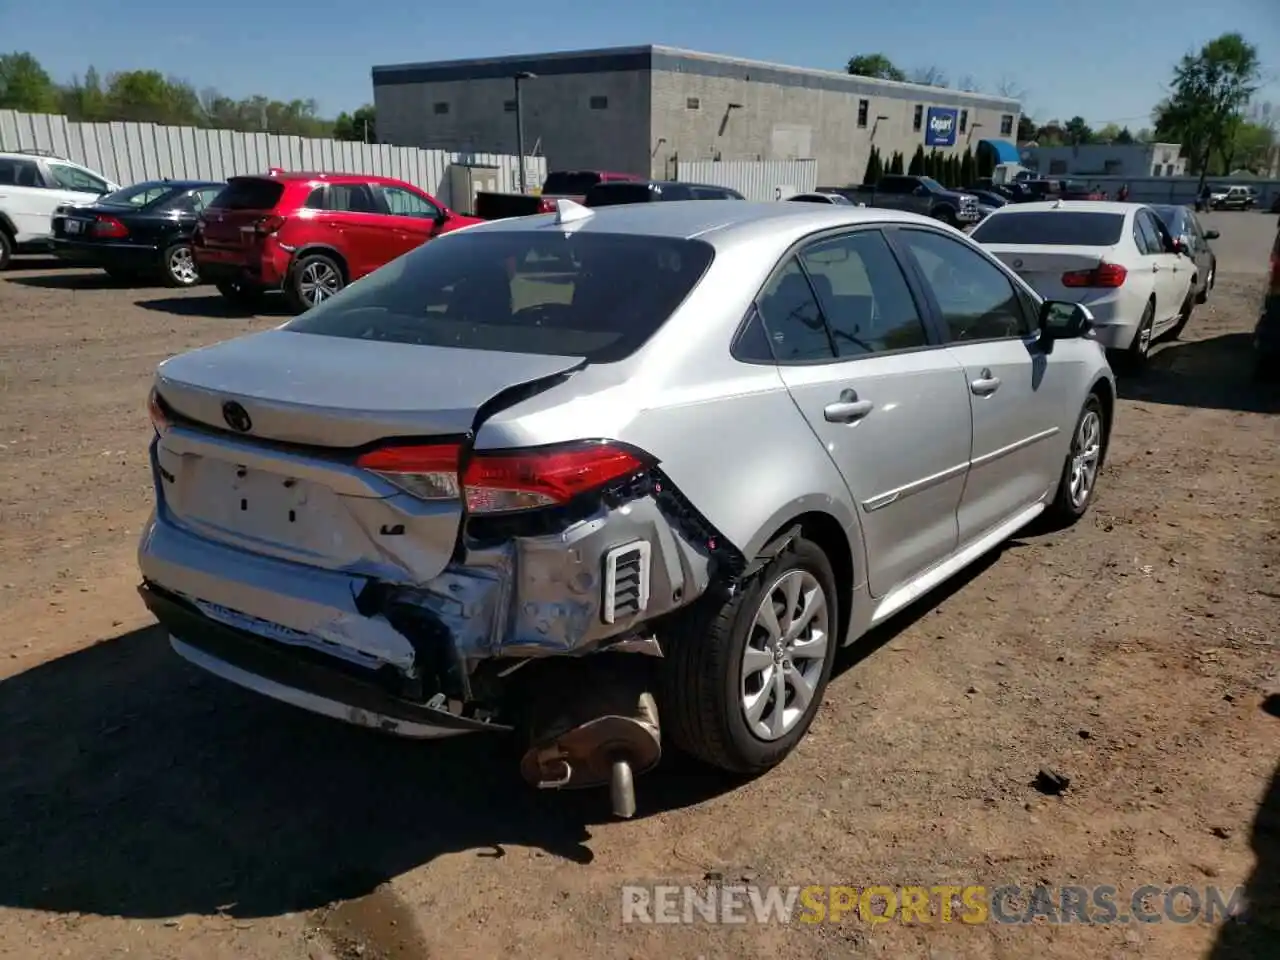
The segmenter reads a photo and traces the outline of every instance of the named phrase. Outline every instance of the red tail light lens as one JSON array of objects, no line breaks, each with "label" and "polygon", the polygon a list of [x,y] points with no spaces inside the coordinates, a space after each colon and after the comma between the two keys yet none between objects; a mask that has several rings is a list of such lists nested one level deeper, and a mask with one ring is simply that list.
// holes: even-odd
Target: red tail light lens
[{"label": "red tail light lens", "polygon": [[554,200],[549,198],[544,198],[540,200],[538,209],[540,213],[544,213],[555,212],[557,208]]},{"label": "red tail light lens", "polygon": [[148,411],[150,419],[157,434],[162,436],[169,430],[171,422],[157,391],[153,386],[148,398]]},{"label": "red tail light lens", "polygon": [[616,444],[594,441],[538,449],[473,453],[459,474],[460,448],[456,445],[430,445],[381,448],[359,456],[356,465],[377,473],[410,494],[428,500],[464,499],[468,512],[486,514],[526,510],[566,503],[579,495],[644,471],[654,462],[642,454]]},{"label": "red tail light lens", "polygon": [[112,239],[128,237],[129,232],[126,226],[114,216],[98,215],[92,226],[92,231],[95,236]]},{"label": "red tail light lens", "polygon": [[286,221],[284,217],[274,215],[261,218],[254,223],[254,229],[257,234],[264,236],[273,234],[277,232],[284,226]]},{"label": "red tail light lens", "polygon": [[1117,264],[1103,263],[1091,270],[1070,271],[1063,274],[1061,280],[1064,286],[1071,288],[1117,288],[1122,286],[1127,276],[1126,268]]}]

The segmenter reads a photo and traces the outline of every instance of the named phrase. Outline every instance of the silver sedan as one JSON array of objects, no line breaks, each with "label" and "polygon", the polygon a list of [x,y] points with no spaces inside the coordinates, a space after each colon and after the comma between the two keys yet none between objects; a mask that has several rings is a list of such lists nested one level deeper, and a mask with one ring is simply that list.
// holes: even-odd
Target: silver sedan
[{"label": "silver sedan", "polygon": [[614,785],[615,810],[632,811],[631,776],[653,766],[665,741],[726,770],[757,773],[780,763],[808,730],[837,652],[1037,519],[1069,524],[1089,509],[1110,436],[1116,385],[1082,306],[1044,301],[1012,272],[956,230],[912,213],[838,205],[698,201],[588,209],[563,199],[556,214],[479,224],[420,247],[285,325],[175,357],[159,365],[151,400],[156,506],[139,548],[144,597],[182,657],[234,683],[319,713],[409,737],[520,730],[529,739],[522,772],[540,786]]}]

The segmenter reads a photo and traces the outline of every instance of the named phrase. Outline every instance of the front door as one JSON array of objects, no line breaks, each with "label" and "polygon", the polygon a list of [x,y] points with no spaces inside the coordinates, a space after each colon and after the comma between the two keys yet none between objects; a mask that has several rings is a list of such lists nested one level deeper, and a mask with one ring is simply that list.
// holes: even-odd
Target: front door
[{"label": "front door", "polygon": [[1191,275],[1189,265],[1184,266],[1183,258],[1171,252],[1171,236],[1153,212],[1144,208],[1135,213],[1135,230],[1139,248],[1143,255],[1143,269],[1150,269],[1153,277],[1156,302],[1154,334],[1176,321],[1182,306]]},{"label": "front door", "polygon": [[389,218],[383,215],[370,186],[358,183],[331,183],[326,186],[324,199],[325,213],[315,219],[324,223],[323,234],[332,236],[334,244],[347,260],[350,281],[356,280],[393,259],[397,256],[394,233],[388,222]]},{"label": "front door", "polygon": [[397,186],[386,185],[377,188],[388,217],[388,224],[393,237],[392,242],[397,256],[403,255],[433,238],[438,231],[442,216],[442,210],[419,194]]},{"label": "front door", "polygon": [[1060,424],[1071,405],[1076,372],[1051,363],[1036,343],[1035,302],[996,262],[959,240],[927,228],[902,228],[892,235],[915,263],[948,346],[947,351],[962,366],[973,425],[970,467],[958,513],[959,544],[969,544],[1026,508],[1053,494],[1069,441]]},{"label": "front door", "polygon": [[957,545],[956,513],[964,485],[970,445],[970,413],[963,371],[954,357],[929,342],[922,309],[915,301],[891,247],[879,229],[862,229],[813,241],[784,263],[761,295],[758,305],[783,379],[799,409],[845,479],[860,519],[869,589],[874,596],[883,596],[949,555]]}]

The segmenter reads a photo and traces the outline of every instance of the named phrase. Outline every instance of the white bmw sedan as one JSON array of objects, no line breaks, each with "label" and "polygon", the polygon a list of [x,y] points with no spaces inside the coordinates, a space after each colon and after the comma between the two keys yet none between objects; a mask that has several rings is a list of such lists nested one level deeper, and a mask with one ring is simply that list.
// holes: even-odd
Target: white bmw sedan
[{"label": "white bmw sedan", "polygon": [[1151,207],[1131,203],[1061,200],[1008,205],[992,212],[969,236],[1017,273],[1046,299],[1071,301],[1085,305],[1094,316],[1096,340],[1121,355],[1120,360],[1133,373],[1144,365],[1154,338],[1182,330],[1194,306],[1193,288],[1194,262],[1181,255],[1177,243]]}]

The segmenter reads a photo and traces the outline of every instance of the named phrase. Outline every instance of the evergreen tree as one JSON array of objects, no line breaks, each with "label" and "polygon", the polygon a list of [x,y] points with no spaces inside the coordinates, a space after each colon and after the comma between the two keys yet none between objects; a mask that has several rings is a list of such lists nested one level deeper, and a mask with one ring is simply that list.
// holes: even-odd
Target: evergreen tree
[{"label": "evergreen tree", "polygon": [[921,144],[914,153],[907,171],[911,176],[919,176],[924,175],[925,170],[926,158],[923,146]]},{"label": "evergreen tree", "polygon": [[961,160],[961,171],[960,173],[961,185],[966,187],[974,183],[976,178],[975,174],[976,170],[973,154],[971,149],[967,148]]}]

